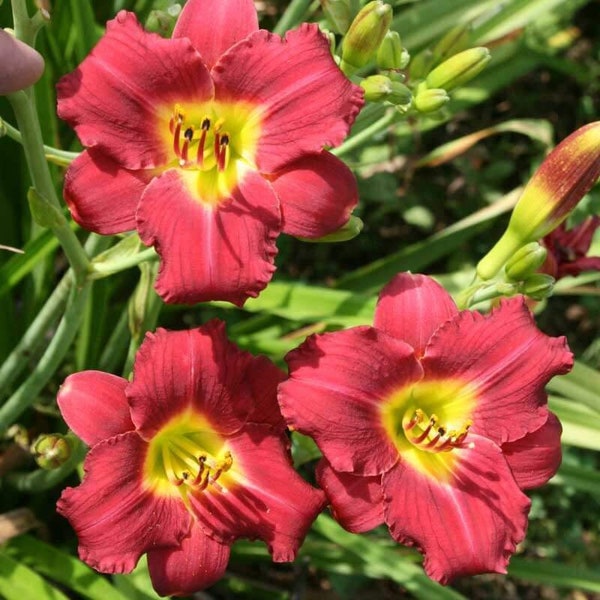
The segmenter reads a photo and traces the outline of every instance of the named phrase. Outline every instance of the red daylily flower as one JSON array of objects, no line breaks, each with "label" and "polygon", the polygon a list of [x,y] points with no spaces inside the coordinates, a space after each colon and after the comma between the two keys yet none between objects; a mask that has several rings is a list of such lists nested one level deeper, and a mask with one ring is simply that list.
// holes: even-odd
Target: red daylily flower
[{"label": "red daylily flower", "polygon": [[281,232],[300,237],[319,238],[344,226],[357,202],[357,185],[349,168],[322,148],[341,144],[363,103],[361,88],[347,80],[333,61],[327,40],[315,24],[305,24],[281,37],[259,29],[253,0],[187,0],[170,40],[142,30],[134,14],[122,11],[107,26],[107,32],[83,63],[58,83],[58,114],[74,128],[86,151],[72,163],[66,175],[64,195],[75,220],[85,228],[105,235],[136,229],[145,245],[154,245],[162,260],[156,286],[165,301],[190,303],[220,299],[242,305],[249,296],[257,296],[274,273],[275,239]]},{"label": "red daylily flower", "polygon": [[562,224],[542,239],[542,243],[546,248],[548,252],[546,260],[541,270],[558,279],[567,276],[576,276],[585,271],[600,271],[600,257],[590,257],[586,256],[590,248],[595,232],[600,226],[600,217],[595,215],[587,218],[583,222],[569,230]]},{"label": "red daylily flower", "polygon": [[68,426],[91,447],[84,466],[86,474],[80,486],[64,490],[56,508],[69,519],[79,538],[79,557],[100,572],[115,573],[131,572],[141,555],[147,552],[150,574],[156,590],[163,595],[188,594],[213,584],[224,574],[229,558],[229,545],[238,538],[263,539],[276,562],[293,560],[306,532],[326,502],[323,493],[307,484],[291,467],[286,429],[276,402],[276,389],[284,374],[265,357],[254,357],[227,341],[223,323],[214,321],[199,329],[179,332],[158,331],[147,336],[136,357],[133,381],[97,371],[86,371],[69,376],[59,391],[58,404]]},{"label": "red daylily flower", "polygon": [[524,535],[530,502],[521,490],[544,484],[556,471],[561,461],[559,421],[548,411],[544,386],[553,375],[567,372],[573,363],[564,338],[551,338],[538,331],[522,299],[509,299],[487,317],[471,311],[458,311],[449,294],[431,278],[400,273],[381,293],[373,327],[361,327],[313,336],[286,356],[291,377],[280,385],[279,402],[289,427],[314,438],[323,455],[316,474],[330,501],[335,518],[350,532],[364,532],[385,522],[396,541],[416,547],[425,554],[424,568],[430,577],[445,584],[455,576],[488,572],[504,572],[509,558]]}]

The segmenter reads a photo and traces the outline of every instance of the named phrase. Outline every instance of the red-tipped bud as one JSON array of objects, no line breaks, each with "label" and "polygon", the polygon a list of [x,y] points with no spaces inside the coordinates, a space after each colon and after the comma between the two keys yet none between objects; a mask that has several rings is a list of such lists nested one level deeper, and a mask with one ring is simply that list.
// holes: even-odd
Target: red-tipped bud
[{"label": "red-tipped bud", "polygon": [[489,253],[477,265],[477,273],[484,280],[494,277],[510,257],[520,248],[529,242],[539,240],[557,227],[569,214],[585,194],[589,191],[600,175],[600,121],[587,125],[577,130],[560,143],[546,158],[531,178],[513,211],[506,231]]}]

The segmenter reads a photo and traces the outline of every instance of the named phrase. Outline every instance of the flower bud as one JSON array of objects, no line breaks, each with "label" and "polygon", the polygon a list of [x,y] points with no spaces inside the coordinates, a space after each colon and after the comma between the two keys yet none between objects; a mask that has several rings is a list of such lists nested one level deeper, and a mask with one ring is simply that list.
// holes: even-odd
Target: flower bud
[{"label": "flower bud", "polygon": [[464,24],[460,24],[450,29],[437,43],[432,50],[434,64],[436,65],[450,57],[468,48],[471,27],[469,23]]},{"label": "flower bud", "polygon": [[410,60],[410,56],[405,48],[402,47],[401,39],[399,33],[395,31],[388,31],[381,44],[378,50],[376,59],[378,67],[383,70],[400,70],[405,68]]},{"label": "flower bud", "polygon": [[59,467],[63,464],[70,458],[72,449],[69,441],[65,436],[58,434],[47,434],[39,436],[33,444],[32,449],[35,459],[39,466],[45,469],[54,469]]},{"label": "flower bud", "polygon": [[434,58],[431,49],[425,49],[412,58],[410,62],[409,75],[411,81],[417,81],[425,78],[433,66],[433,62]]},{"label": "flower bud", "polygon": [[[152,10],[147,17],[145,24],[145,29],[158,34],[164,37],[171,37],[173,31],[178,17],[178,12],[174,10],[162,11],[164,10]],[[173,7],[180,7],[176,3]]]},{"label": "flower bud", "polygon": [[405,105],[410,103],[412,99],[412,94],[409,88],[400,82],[391,80],[390,78],[383,75],[373,75],[362,80],[360,84],[365,92],[365,100],[377,102],[387,101],[393,104]]},{"label": "flower bud", "polygon": [[509,260],[506,264],[505,270],[507,278],[513,281],[521,281],[538,270],[542,265],[546,259],[547,254],[547,250],[537,242],[531,242],[518,250]]},{"label": "flower bud", "polygon": [[426,113],[431,113],[436,111],[443,107],[450,99],[445,89],[428,89],[423,86],[422,87],[415,96],[413,102],[414,106],[419,112]]},{"label": "flower bud", "polygon": [[549,275],[540,273],[535,273],[526,278],[520,288],[521,293],[535,300],[539,301],[549,297],[553,291],[555,281],[553,277]]},{"label": "flower bud", "polygon": [[443,62],[427,75],[426,80],[428,87],[433,88],[442,88],[449,91],[464,84],[472,79],[483,70],[491,58],[488,48],[482,47],[476,47],[464,51],[454,55]]},{"label": "flower bud", "polygon": [[357,13],[359,9],[359,4],[358,0],[320,0],[321,6],[326,17],[334,30],[341,34],[346,33],[354,17]]},{"label": "flower bud", "polygon": [[7,95],[26,88],[34,84],[42,75],[44,68],[44,60],[38,52],[3,29],[0,29],[0,55],[2,59],[0,63],[0,95]]},{"label": "flower bud", "polygon": [[509,258],[520,248],[529,242],[538,240],[552,231],[563,221],[600,176],[600,121],[587,125],[577,130],[560,143],[545,159],[527,184],[513,211],[507,228],[501,238],[477,266],[477,272],[480,278],[486,280],[495,276]]},{"label": "flower bud", "polygon": [[392,18],[392,7],[380,0],[373,0],[364,6],[353,21],[342,43],[342,57],[341,68],[345,73],[350,74],[367,64],[374,59],[379,47],[389,28]]}]

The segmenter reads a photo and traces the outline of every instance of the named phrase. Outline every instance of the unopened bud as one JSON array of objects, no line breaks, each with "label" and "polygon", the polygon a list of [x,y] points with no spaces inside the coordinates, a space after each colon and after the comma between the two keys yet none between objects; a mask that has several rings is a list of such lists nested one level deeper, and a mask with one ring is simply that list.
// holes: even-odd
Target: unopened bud
[{"label": "unopened bud", "polygon": [[520,248],[506,264],[505,268],[506,276],[513,281],[521,281],[537,271],[541,267],[545,260],[547,255],[547,250],[537,242],[532,242]]},{"label": "unopened bud", "polygon": [[383,75],[373,75],[362,80],[360,85],[365,92],[365,100],[377,102],[387,101],[393,104],[405,105],[410,103],[412,99],[412,94],[409,88],[400,82],[391,80],[390,78]]},{"label": "unopened bud", "polygon": [[435,66],[448,58],[468,48],[471,25],[467,23],[458,25],[450,29],[437,43],[432,50],[433,59]]},{"label": "unopened bud", "polygon": [[45,469],[54,469],[59,467],[63,464],[70,458],[72,450],[71,445],[67,437],[59,434],[47,434],[39,436],[32,446],[32,450],[35,459],[39,466]]},{"label": "unopened bud", "polygon": [[346,33],[359,9],[359,0],[320,0],[321,6],[326,17],[334,30],[341,34]]},{"label": "unopened bud", "polygon": [[464,84],[472,79],[483,70],[491,58],[488,48],[482,47],[476,47],[464,51],[454,55],[443,62],[427,75],[426,80],[428,87],[433,88],[442,88],[449,91]]},{"label": "unopened bud", "polygon": [[0,69],[0,95],[8,95],[33,85],[42,75],[44,68],[44,61],[41,55],[34,49],[4,30],[0,29]]},{"label": "unopened bud", "polygon": [[382,70],[400,70],[405,68],[410,60],[410,56],[405,48],[402,47],[401,39],[399,33],[395,31],[388,31],[381,44],[378,50],[376,59],[378,67]]},{"label": "unopened bud", "polygon": [[419,112],[426,113],[433,113],[443,107],[450,99],[445,89],[428,89],[424,88],[419,90],[415,96],[413,102],[414,106]]},{"label": "unopened bud", "polygon": [[409,76],[411,81],[417,81],[425,78],[432,68],[434,59],[432,51],[429,49],[425,49],[411,59],[409,69]]},{"label": "unopened bud", "polygon": [[477,272],[480,278],[485,280],[493,278],[517,250],[526,244],[540,239],[555,229],[569,214],[585,194],[589,191],[600,175],[600,120],[582,127],[566,138],[547,156],[526,186],[513,211],[507,228],[501,238],[477,266]]},{"label": "unopened bud", "polygon": [[540,301],[552,295],[555,281],[553,277],[549,275],[540,273],[535,273],[527,278],[520,287],[520,292],[533,299]]},{"label": "unopened bud", "polygon": [[381,43],[389,28],[392,18],[392,7],[380,0],[373,0],[364,6],[353,21],[342,43],[342,57],[341,68],[345,73],[350,74],[364,66],[374,59]]}]

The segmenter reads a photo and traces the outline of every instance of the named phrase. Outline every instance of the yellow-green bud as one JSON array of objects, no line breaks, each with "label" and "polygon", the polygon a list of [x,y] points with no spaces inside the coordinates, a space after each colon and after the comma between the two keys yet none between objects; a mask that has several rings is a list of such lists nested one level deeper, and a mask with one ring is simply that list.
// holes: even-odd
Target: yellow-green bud
[{"label": "yellow-green bud", "polygon": [[442,88],[449,91],[464,84],[472,79],[483,70],[491,58],[488,48],[483,47],[475,47],[456,54],[443,62],[427,75],[426,80],[428,87],[433,88]]},{"label": "yellow-green bud", "polygon": [[171,37],[173,31],[179,14],[181,12],[181,8],[179,4],[174,4],[166,10],[152,10],[147,17],[145,24],[145,29],[158,34],[164,37]]},{"label": "yellow-green bud", "polygon": [[354,17],[357,13],[359,9],[359,4],[358,0],[320,0],[321,6],[326,17],[334,30],[341,34],[346,33]]},{"label": "yellow-green bud", "polygon": [[471,26],[467,23],[458,25],[450,29],[437,43],[432,50],[434,64],[436,65],[450,57],[468,48],[470,35]]},{"label": "yellow-green bud", "polygon": [[353,21],[342,43],[342,57],[341,68],[345,73],[350,74],[364,66],[374,59],[379,47],[389,28],[392,18],[392,7],[380,0],[373,0],[364,6]]},{"label": "yellow-green bud", "polygon": [[513,281],[521,281],[537,271],[541,267],[545,260],[547,255],[547,250],[537,242],[532,242],[520,248],[506,264],[505,269],[507,278]]},{"label": "yellow-green bud", "polygon": [[45,469],[54,469],[59,467],[63,464],[70,458],[72,450],[70,442],[65,436],[58,434],[47,434],[39,436],[32,446],[32,449],[35,459],[39,466]]},{"label": "yellow-green bud", "polygon": [[383,70],[400,70],[405,68],[410,60],[410,56],[405,48],[402,47],[401,39],[399,33],[395,31],[388,31],[381,44],[378,50],[376,59],[378,67]]},{"label": "yellow-green bud", "polygon": [[429,49],[425,49],[412,58],[410,62],[409,72],[410,80],[413,81],[424,79],[431,69],[432,68],[434,59],[432,51]]},{"label": "yellow-green bud", "polygon": [[389,77],[382,75],[373,75],[362,80],[360,84],[365,92],[365,100],[377,102],[387,101],[393,104],[399,104],[403,105],[411,103],[412,98],[412,94],[409,88],[400,82],[391,80]]},{"label": "yellow-green bud", "polygon": [[445,89],[420,89],[414,97],[413,103],[414,107],[420,112],[425,113],[431,113],[436,111],[443,107],[450,99]]},{"label": "yellow-green bud", "polygon": [[553,291],[555,281],[553,277],[547,274],[539,273],[535,273],[527,278],[520,287],[520,292],[535,300],[539,301],[549,297]]}]

